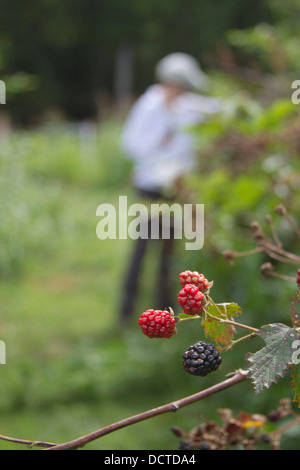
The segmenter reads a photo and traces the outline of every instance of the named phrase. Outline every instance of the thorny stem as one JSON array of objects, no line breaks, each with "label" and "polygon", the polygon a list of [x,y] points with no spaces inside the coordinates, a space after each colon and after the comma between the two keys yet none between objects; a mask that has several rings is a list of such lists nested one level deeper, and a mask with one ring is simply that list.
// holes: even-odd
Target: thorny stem
[{"label": "thorny stem", "polygon": [[88,443],[112,432],[125,427],[168,412],[174,412],[181,408],[199,401],[245,380],[248,376],[248,371],[239,370],[231,377],[213,386],[177,401],[143,412],[139,414],[112,424],[86,435],[69,442],[54,446],[45,450],[68,450],[75,449],[82,447]]},{"label": "thorny stem", "polygon": [[26,440],[0,435],[0,439],[20,444],[24,444],[30,447],[36,446],[46,448],[43,450],[67,450],[76,449],[103,436],[120,429],[159,415],[169,412],[174,412],[184,407],[197,402],[224,390],[247,379],[249,371],[240,369],[232,374],[225,380],[194,394],[161,406],[138,414],[114,423],[88,434],[78,438],[72,441],[61,444],[56,444],[47,442]]}]

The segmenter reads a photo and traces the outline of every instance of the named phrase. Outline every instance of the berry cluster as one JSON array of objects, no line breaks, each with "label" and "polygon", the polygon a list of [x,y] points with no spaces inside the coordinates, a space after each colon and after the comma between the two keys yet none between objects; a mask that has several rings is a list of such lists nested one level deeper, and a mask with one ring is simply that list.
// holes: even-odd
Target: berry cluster
[{"label": "berry cluster", "polygon": [[200,274],[196,271],[186,270],[179,275],[180,284],[184,287],[180,291],[177,297],[177,302],[182,308],[184,313],[191,315],[195,315],[201,313],[203,309],[203,305],[205,300],[205,292],[209,289],[210,284],[203,274]]},{"label": "berry cluster", "polygon": [[[206,295],[208,295],[212,282],[208,282],[204,275],[194,271],[186,271],[179,274],[180,283],[182,287],[177,297],[177,301],[185,313],[192,316],[201,313],[206,302]],[[213,345],[203,341],[200,341],[189,347],[183,355],[183,366],[185,371],[196,376],[205,376],[209,373],[218,369],[222,361],[218,351]],[[149,309],[142,313],[138,321],[143,333],[150,338],[171,338],[177,331],[175,325],[176,321],[180,321],[180,317],[175,317],[172,309],[169,306],[169,310],[159,310]]]},{"label": "berry cluster", "polygon": [[138,321],[142,331],[145,335],[151,338],[169,338],[176,333],[175,322],[174,316],[167,311],[149,309],[143,313]]},{"label": "berry cluster", "polygon": [[189,347],[187,351],[183,355],[183,366],[185,370],[189,373],[193,375],[200,376],[205,376],[209,373],[214,371],[218,369],[222,361],[218,351],[213,344],[207,343],[203,341],[200,341],[195,344]]}]

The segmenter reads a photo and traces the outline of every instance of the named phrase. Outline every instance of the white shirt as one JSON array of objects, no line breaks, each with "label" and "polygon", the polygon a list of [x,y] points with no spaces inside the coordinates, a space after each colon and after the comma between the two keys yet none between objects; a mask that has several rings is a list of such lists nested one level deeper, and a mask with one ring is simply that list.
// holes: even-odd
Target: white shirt
[{"label": "white shirt", "polygon": [[128,117],[124,127],[122,138],[122,146],[125,152],[135,163],[133,178],[133,183],[135,187],[148,190],[158,190],[172,186],[177,177],[192,170],[196,161],[195,142],[193,134],[187,130],[187,127],[205,120],[205,115],[218,112],[221,107],[216,99],[190,93],[185,93],[181,95],[173,102],[171,107],[166,104],[162,85],[152,85],[135,103]]}]

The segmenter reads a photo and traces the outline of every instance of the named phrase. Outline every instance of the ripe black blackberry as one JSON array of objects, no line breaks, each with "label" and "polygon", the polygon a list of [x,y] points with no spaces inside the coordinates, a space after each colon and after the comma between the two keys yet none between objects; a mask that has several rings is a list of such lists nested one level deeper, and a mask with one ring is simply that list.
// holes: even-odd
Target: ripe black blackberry
[{"label": "ripe black blackberry", "polygon": [[192,450],[194,449],[194,445],[192,441],[188,441],[188,440],[186,441],[180,441],[179,444],[179,450]]},{"label": "ripe black blackberry", "polygon": [[202,441],[199,445],[198,450],[211,450],[211,445],[208,443],[204,441]]},{"label": "ripe black blackberry", "polygon": [[191,374],[198,376],[205,376],[209,373],[217,370],[220,365],[222,361],[218,350],[212,344],[202,341],[200,341],[189,347],[183,355],[183,366],[186,371]]}]

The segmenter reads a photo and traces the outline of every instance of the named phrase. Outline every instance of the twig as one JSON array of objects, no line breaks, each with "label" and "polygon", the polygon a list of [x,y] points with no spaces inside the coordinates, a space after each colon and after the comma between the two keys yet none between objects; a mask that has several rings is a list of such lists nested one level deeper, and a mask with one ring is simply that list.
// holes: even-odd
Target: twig
[{"label": "twig", "polygon": [[122,428],[168,412],[174,412],[188,405],[192,404],[228,388],[245,380],[248,376],[248,371],[239,370],[230,378],[211,387],[189,396],[181,399],[141,413],[114,423],[88,434],[78,438],[72,441],[51,447],[44,450],[72,450],[83,446],[103,436]]},{"label": "twig", "polygon": [[298,265],[299,263],[299,259],[292,259],[281,256],[279,254],[275,253],[266,247],[265,251],[264,249],[263,251],[271,258],[276,259],[276,260],[284,263],[288,263]]},{"label": "twig", "polygon": [[223,348],[222,347],[222,352],[225,352],[230,349],[236,344],[246,339],[249,339],[257,336],[257,334],[253,332],[249,334],[241,337],[235,340],[230,342],[231,343]]},{"label": "twig", "polygon": [[300,263],[300,257],[297,255],[293,253],[291,253],[277,246],[267,242],[265,242],[265,244],[266,248],[276,252],[279,254],[284,256],[289,259],[294,261],[296,265]]},{"label": "twig", "polygon": [[[236,322],[227,318],[226,319],[218,317],[215,316],[208,312],[207,311],[207,315],[211,318],[221,323],[224,323],[229,324],[233,326],[239,327],[256,333],[260,330],[259,329],[246,325]],[[212,299],[208,295],[208,298],[210,301],[218,311],[222,317],[224,315],[219,309],[218,307]]]},{"label": "twig", "polygon": [[270,226],[270,227],[275,244],[278,248],[282,248],[282,244],[280,240],[275,227],[273,223],[272,219],[270,215],[267,215],[266,217],[266,221]]},{"label": "twig", "polygon": [[294,282],[295,284],[296,280],[296,277],[294,277],[286,275],[279,273],[278,274],[275,270],[274,272],[268,273],[273,276],[284,280]]},{"label": "twig", "polygon": [[279,204],[273,211],[283,216],[288,222],[292,228],[295,232],[298,237],[300,238],[300,232],[298,228],[288,214],[286,207],[282,204]]},{"label": "twig", "polygon": [[52,447],[58,444],[40,441],[33,441],[21,439],[14,438],[2,435],[0,435],[0,439],[3,440],[19,444],[28,445],[26,446],[33,447],[35,446],[40,447]]}]

